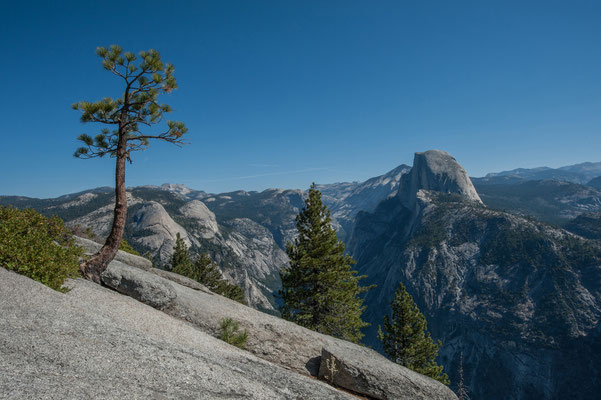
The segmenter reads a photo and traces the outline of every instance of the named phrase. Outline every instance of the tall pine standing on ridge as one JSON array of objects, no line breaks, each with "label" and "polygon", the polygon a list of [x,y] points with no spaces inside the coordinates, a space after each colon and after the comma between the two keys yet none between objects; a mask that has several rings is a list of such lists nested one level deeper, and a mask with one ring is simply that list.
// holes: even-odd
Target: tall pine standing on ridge
[{"label": "tall pine standing on ridge", "polygon": [[115,99],[108,97],[96,102],[81,101],[73,104],[72,108],[81,112],[81,122],[86,123],[94,122],[106,125],[94,138],[86,134],[82,134],[77,138],[86,146],[76,149],[74,156],[80,158],[91,158],[108,156],[116,158],[115,181],[115,201],[113,223],[110,233],[104,245],[93,257],[81,264],[80,269],[84,277],[99,283],[101,274],[116,255],[122,240],[126,221],[127,205],[125,182],[125,169],[126,161],[132,162],[132,152],[148,148],[151,138],[179,145],[184,144],[182,137],[188,130],[182,122],[166,121],[167,127],[162,131],[150,134],[141,132],[142,128],[148,128],[162,121],[165,115],[172,111],[169,105],[157,102],[159,94],[168,93],[177,88],[173,66],[162,62],[159,52],[155,50],[141,51],[138,56],[130,52],[123,52],[121,47],[112,44],[109,49],[102,47],[97,48],[95,53],[102,58],[102,66],[120,79],[123,85],[123,92]]},{"label": "tall pine standing on ridge", "polygon": [[439,366],[435,361],[441,342],[434,342],[427,330],[427,321],[402,283],[401,282],[391,303],[392,313],[392,319],[387,314],[384,319],[384,329],[378,326],[378,337],[382,343],[384,351],[392,361],[448,385],[449,384],[448,375],[443,372],[443,366]]},{"label": "tall pine standing on ridge", "polygon": [[330,212],[321,200],[321,194],[313,183],[310,189],[303,209],[296,219],[298,236],[293,243],[287,243],[286,251],[290,259],[290,267],[284,267],[280,273],[282,284],[281,294],[284,304],[280,309],[283,318],[318,332],[353,342],[358,342],[363,336],[361,328],[370,325],[362,321],[361,315],[365,309],[361,295],[372,287],[360,287],[357,283],[366,276],[356,276],[357,272],[351,268],[355,261],[345,253],[345,245],[337,238],[335,230],[332,228]]}]

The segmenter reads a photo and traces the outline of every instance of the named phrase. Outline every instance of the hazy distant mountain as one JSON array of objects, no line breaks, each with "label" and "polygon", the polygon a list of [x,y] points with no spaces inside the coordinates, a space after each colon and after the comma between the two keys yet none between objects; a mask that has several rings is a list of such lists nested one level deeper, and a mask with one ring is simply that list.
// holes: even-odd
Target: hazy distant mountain
[{"label": "hazy distant mountain", "polygon": [[587,186],[593,187],[599,189],[601,189],[601,176],[594,178],[587,183]]},{"label": "hazy distant mountain", "polygon": [[548,180],[542,180],[531,181],[519,180],[513,183],[504,183],[490,184],[475,180],[474,185],[484,203],[489,207],[539,219],[539,220],[555,224],[562,224],[574,218],[583,213],[592,212],[601,212],[601,189],[596,189],[592,187],[564,181]]},{"label": "hazy distant mountain", "polygon": [[586,162],[562,167],[558,169],[569,172],[576,173],[586,178],[586,182],[595,177],[601,176],[601,162]]},{"label": "hazy distant mountain", "polygon": [[554,169],[546,167],[527,169],[522,168],[496,173],[490,173],[482,178],[470,178],[485,204],[493,208],[536,218],[542,221],[561,225],[584,213],[601,212],[601,163],[586,162]]},{"label": "hazy distant mountain", "polygon": [[521,168],[495,173],[490,173],[482,178],[472,178],[474,183],[487,184],[491,184],[514,183],[520,180],[558,180],[584,184],[596,177],[601,176],[601,162],[587,162],[579,164],[571,165],[558,168],[541,167],[528,169]]}]

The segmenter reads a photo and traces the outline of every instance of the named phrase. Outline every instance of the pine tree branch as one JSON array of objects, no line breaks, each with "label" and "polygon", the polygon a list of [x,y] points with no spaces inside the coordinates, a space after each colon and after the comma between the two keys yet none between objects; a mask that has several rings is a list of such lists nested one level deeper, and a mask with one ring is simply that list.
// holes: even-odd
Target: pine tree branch
[{"label": "pine tree branch", "polygon": [[93,122],[97,122],[105,124],[119,124],[119,121],[110,120],[106,119],[99,118],[96,116],[92,114],[89,115]]},{"label": "pine tree branch", "polygon": [[166,141],[170,143],[176,144],[179,148],[180,147],[187,144],[189,144],[180,138],[177,138],[168,136],[168,135],[170,131],[169,131],[156,135],[141,135],[127,139],[128,141],[133,140],[156,139]]}]

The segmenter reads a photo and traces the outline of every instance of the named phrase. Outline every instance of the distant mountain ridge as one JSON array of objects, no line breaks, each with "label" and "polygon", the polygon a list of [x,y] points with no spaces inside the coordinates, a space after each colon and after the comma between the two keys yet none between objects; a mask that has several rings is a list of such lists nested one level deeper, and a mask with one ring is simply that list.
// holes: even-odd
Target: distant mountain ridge
[{"label": "distant mountain ridge", "polygon": [[601,176],[599,176],[597,177],[592,179],[586,184],[589,186],[594,188],[601,189]]},{"label": "distant mountain ridge", "polygon": [[513,183],[517,180],[561,180],[575,183],[584,184],[588,183],[592,179],[601,176],[601,162],[586,162],[557,168],[544,167],[529,168],[519,168],[511,170],[494,173],[488,173],[482,178],[471,178],[481,183],[502,183],[506,182]]},{"label": "distant mountain ridge", "polygon": [[520,180],[510,183],[483,183],[478,180],[474,180],[474,184],[481,198],[487,206],[521,215],[533,217],[542,221],[558,225],[562,225],[584,213],[595,212],[601,212],[601,189],[565,181],[553,180]]}]

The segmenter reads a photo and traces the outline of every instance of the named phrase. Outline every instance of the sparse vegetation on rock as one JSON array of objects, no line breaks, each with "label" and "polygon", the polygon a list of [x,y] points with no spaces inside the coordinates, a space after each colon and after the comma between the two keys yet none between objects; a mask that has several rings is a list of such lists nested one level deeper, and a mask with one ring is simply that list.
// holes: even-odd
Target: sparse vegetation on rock
[{"label": "sparse vegetation on rock", "polygon": [[227,343],[235,346],[242,349],[245,349],[248,338],[248,333],[246,330],[242,331],[239,330],[239,322],[234,320],[231,318],[225,318],[220,321],[220,330],[218,338],[223,341]]},{"label": "sparse vegetation on rock", "polygon": [[57,217],[46,218],[33,209],[20,210],[10,207],[0,207],[0,266],[31,278],[58,291],[66,291],[62,286],[66,278],[78,276],[78,261],[83,251],[74,244],[73,238],[64,225],[63,221]]}]

